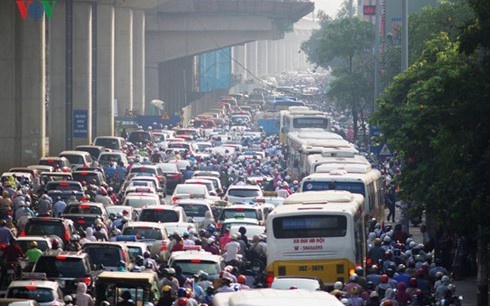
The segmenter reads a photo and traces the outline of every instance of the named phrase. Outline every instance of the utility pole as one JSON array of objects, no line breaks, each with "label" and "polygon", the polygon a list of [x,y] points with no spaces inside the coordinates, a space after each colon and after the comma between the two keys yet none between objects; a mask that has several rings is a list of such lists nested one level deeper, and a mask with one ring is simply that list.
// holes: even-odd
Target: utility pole
[{"label": "utility pole", "polygon": [[[381,11],[380,4],[380,0],[376,0],[376,11],[374,31],[375,31],[375,36],[374,57],[375,61],[374,74],[374,100],[376,100],[380,92],[380,86],[381,88],[380,81],[380,41],[381,41],[379,28],[380,28]],[[374,102],[373,100],[373,111],[374,109]]]},{"label": "utility pole", "polygon": [[402,17],[401,24],[402,22],[401,44],[401,57],[402,55],[401,64],[401,70],[402,72],[408,69],[408,0],[402,0]]}]

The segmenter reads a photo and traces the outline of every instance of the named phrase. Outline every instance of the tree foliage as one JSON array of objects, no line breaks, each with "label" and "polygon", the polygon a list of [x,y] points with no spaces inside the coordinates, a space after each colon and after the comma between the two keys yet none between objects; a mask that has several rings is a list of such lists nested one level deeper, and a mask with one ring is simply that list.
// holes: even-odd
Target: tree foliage
[{"label": "tree foliage", "polygon": [[372,47],[374,39],[372,24],[357,18],[341,18],[333,20],[326,16],[322,21],[320,30],[314,32],[311,38],[302,45],[302,50],[307,54],[310,61],[318,66],[326,68],[333,68],[332,75],[336,78],[330,85],[330,89],[328,95],[342,107],[351,111],[353,117],[354,135],[357,136],[358,116],[373,100],[373,72]]}]

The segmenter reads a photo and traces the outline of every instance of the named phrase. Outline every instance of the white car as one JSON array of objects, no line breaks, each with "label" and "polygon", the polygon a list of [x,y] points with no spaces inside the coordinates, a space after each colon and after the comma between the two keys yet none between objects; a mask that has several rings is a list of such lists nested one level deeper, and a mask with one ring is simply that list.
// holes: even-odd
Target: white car
[{"label": "white car", "polygon": [[141,208],[147,206],[157,205],[161,205],[161,201],[158,195],[157,194],[147,193],[132,193],[125,197],[122,205],[125,206],[130,206],[134,208]]},{"label": "white car", "polygon": [[145,242],[149,249],[152,256],[157,255],[161,261],[167,261],[170,255],[170,250],[166,249],[170,241],[167,235],[167,233],[162,223],[150,222],[128,222],[123,226],[122,235],[132,235],[136,236],[138,242]]},{"label": "white car", "polygon": [[188,218],[191,218],[194,223],[198,224],[203,221],[204,218],[207,211],[211,213],[212,218],[214,218],[211,207],[209,201],[200,199],[179,199],[174,204],[179,206],[183,208]]},{"label": "white car", "polygon": [[230,185],[225,195],[224,199],[232,203],[242,203],[247,204],[253,201],[254,202],[263,199],[263,193],[261,189],[258,185],[246,185],[242,186],[236,185]]},{"label": "white car", "polygon": [[219,200],[219,197],[211,196],[208,191],[205,185],[199,184],[178,184],[175,189],[173,194],[171,198],[173,204],[180,199],[196,198],[208,200],[214,202]]},{"label": "white car", "polygon": [[23,280],[19,281],[12,281],[7,289],[5,297],[8,298],[17,298],[34,300],[41,306],[61,306],[65,305],[63,298],[63,294],[60,287],[59,283],[57,281],[37,280]]}]

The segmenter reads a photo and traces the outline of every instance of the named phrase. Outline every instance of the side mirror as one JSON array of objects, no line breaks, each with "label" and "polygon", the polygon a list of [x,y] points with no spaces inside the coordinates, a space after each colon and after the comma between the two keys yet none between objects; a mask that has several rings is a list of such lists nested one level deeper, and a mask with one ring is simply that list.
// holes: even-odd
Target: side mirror
[{"label": "side mirror", "polygon": [[193,221],[192,217],[188,217],[187,220],[187,222],[192,223],[194,223],[194,219]]}]

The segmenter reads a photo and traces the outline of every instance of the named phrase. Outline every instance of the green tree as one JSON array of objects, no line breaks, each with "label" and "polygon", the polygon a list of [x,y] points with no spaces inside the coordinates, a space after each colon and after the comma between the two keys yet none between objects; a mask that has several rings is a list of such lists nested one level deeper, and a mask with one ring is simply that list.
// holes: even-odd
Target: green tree
[{"label": "green tree", "polygon": [[343,18],[332,20],[328,19],[323,20],[321,29],[315,32],[310,39],[302,45],[302,50],[307,54],[310,61],[316,65],[325,68],[333,68],[332,74],[336,78],[330,85],[330,89],[328,95],[341,106],[351,111],[353,118],[354,137],[357,139],[358,131],[358,115],[364,113],[365,105],[373,100],[372,79],[372,55],[371,50],[373,43],[373,27],[369,22],[363,21],[358,18]]},{"label": "green tree", "polygon": [[[400,177],[401,195],[404,199],[414,200],[423,204],[428,213],[435,218],[442,227],[472,238],[478,233],[478,239],[485,247],[490,235],[489,217],[490,191],[488,183],[490,179],[490,119],[490,106],[488,99],[490,88],[490,69],[486,66],[482,65],[477,51],[466,55],[459,52],[461,45],[459,41],[453,42],[447,34],[441,33],[439,36],[427,42],[421,57],[405,72],[397,76],[377,101],[378,108],[372,119],[372,123],[376,124],[383,130],[385,139],[404,161],[405,166]],[[488,262],[486,258],[478,263],[485,267]],[[489,286],[482,283],[481,294]],[[483,299],[484,306],[487,300]]]}]

